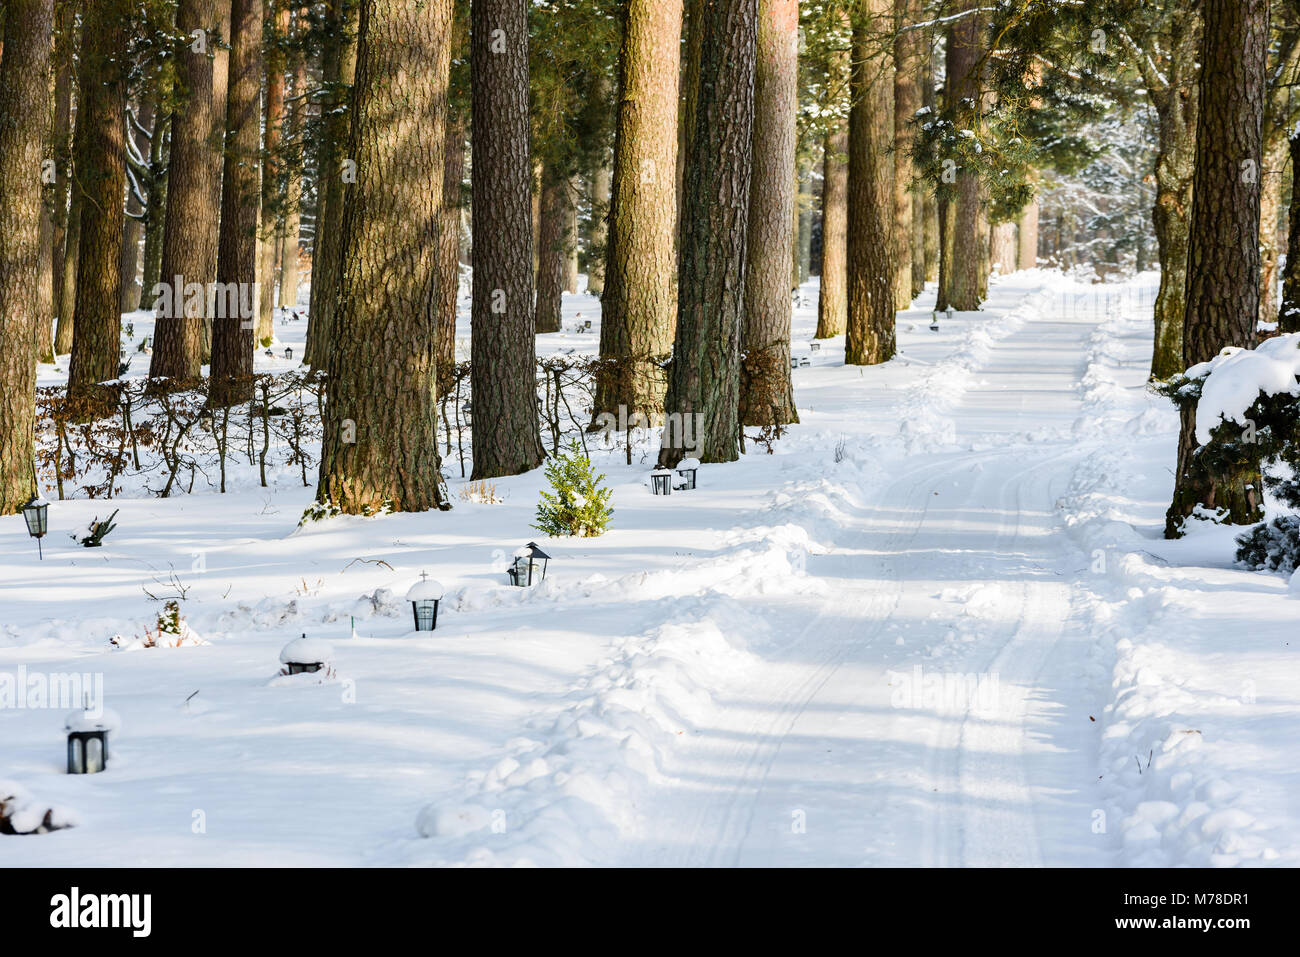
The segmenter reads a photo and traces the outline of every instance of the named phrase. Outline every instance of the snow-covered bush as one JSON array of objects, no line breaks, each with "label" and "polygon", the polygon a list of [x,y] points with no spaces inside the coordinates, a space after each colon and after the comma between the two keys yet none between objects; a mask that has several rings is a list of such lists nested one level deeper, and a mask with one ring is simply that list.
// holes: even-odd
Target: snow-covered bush
[{"label": "snow-covered bush", "polygon": [[[1266,488],[1289,508],[1300,507],[1300,332],[1267,339],[1252,350],[1228,347],[1210,361],[1193,366],[1158,388],[1181,406],[1196,406],[1196,465],[1215,478],[1224,479],[1261,469]],[[1300,551],[1300,519],[1283,515],[1238,537],[1237,560],[1255,568],[1286,571],[1295,569]]]},{"label": "snow-covered bush", "polygon": [[172,648],[184,645],[204,645],[209,643],[190,628],[184,617],[180,614],[179,603],[175,600],[168,600],[156,617],[154,628],[146,628],[143,636],[137,635],[130,639],[116,634],[110,639],[110,643],[123,650],[161,647]]},{"label": "snow-covered bush", "polygon": [[1238,561],[1255,569],[1290,573],[1300,566],[1300,516],[1284,515],[1255,527],[1235,538],[1238,545],[1236,556]]},{"label": "snow-covered bush", "polygon": [[596,537],[608,529],[613,510],[609,505],[611,490],[600,485],[606,476],[594,474],[591,462],[581,451],[576,440],[572,440],[565,453],[549,460],[544,473],[554,492],[542,490],[534,527],[550,536]]}]

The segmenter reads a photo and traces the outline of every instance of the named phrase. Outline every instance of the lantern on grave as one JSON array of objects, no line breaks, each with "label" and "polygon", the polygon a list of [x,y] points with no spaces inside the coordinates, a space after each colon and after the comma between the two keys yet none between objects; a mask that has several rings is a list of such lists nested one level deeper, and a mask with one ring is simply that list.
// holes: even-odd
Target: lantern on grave
[{"label": "lantern on grave", "polygon": [[514,552],[512,564],[507,571],[511,584],[520,587],[528,587],[545,579],[550,556],[544,552],[532,541]]},{"label": "lantern on grave", "polygon": [[689,457],[681,460],[677,465],[676,470],[680,480],[677,485],[678,490],[694,490],[696,486],[696,476],[700,463],[697,458]]},{"label": "lantern on grave", "polygon": [[955,309],[950,303],[946,308],[945,313],[947,319],[950,323],[953,320]]},{"label": "lantern on grave", "polygon": [[22,512],[30,537],[36,538],[38,542],[38,556],[43,561],[43,552],[40,539],[46,534],[48,527],[48,512],[49,502],[37,493],[29,502],[22,506]]},{"label": "lantern on grave", "polygon": [[649,478],[651,491],[653,495],[667,495],[671,494],[673,472],[667,468],[659,467],[651,472]]},{"label": "lantern on grave", "polygon": [[284,355],[284,359],[291,360],[293,356],[293,351],[291,347],[286,347]]},{"label": "lantern on grave", "polygon": [[333,658],[332,647],[325,641],[318,639],[308,639],[304,632],[300,638],[290,641],[281,651],[279,659],[284,668],[284,673],[290,675],[302,673],[314,673],[324,669]]},{"label": "lantern on grave", "polygon": [[791,360],[791,368],[795,369],[799,367],[799,361],[797,357],[792,356],[790,362]]},{"label": "lantern on grave", "polygon": [[817,341],[812,341],[809,345],[811,352],[820,352],[821,343]]},{"label": "lantern on grave", "polygon": [[436,629],[438,607],[444,593],[443,587],[438,581],[428,578],[427,573],[421,571],[421,580],[412,585],[406,595],[406,600],[411,603],[416,631],[432,631]]},{"label": "lantern on grave", "polygon": [[80,774],[98,773],[105,769],[108,758],[108,734],[119,726],[118,718],[111,710],[101,708],[98,716],[92,713],[87,705],[84,710],[71,712],[65,719],[65,730],[67,734],[67,774]]}]

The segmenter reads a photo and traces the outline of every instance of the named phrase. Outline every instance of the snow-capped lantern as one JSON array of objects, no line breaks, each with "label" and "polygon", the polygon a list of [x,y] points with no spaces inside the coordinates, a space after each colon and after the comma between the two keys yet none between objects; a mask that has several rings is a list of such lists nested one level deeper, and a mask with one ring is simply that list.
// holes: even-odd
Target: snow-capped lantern
[{"label": "snow-capped lantern", "polygon": [[512,564],[507,573],[512,585],[520,587],[530,587],[535,581],[545,580],[548,562],[551,556],[542,551],[533,541],[515,551]]},{"label": "snow-capped lantern", "polygon": [[696,474],[700,464],[697,458],[689,457],[681,460],[675,469],[680,479],[677,485],[678,490],[694,490],[696,486]]},{"label": "snow-capped lantern", "polygon": [[332,647],[325,641],[318,639],[308,639],[304,632],[300,638],[290,641],[282,650],[279,657],[281,664],[285,666],[285,673],[289,675],[318,672],[333,659]]},{"label": "snow-capped lantern", "polygon": [[108,734],[119,726],[116,715],[108,709],[100,709],[99,715],[93,715],[87,705],[84,710],[71,712],[65,719],[65,730],[67,734],[67,774],[99,773],[105,769],[108,758]]},{"label": "snow-capped lantern", "polygon": [[22,506],[22,512],[30,537],[36,538],[38,542],[38,557],[43,560],[43,552],[40,539],[46,534],[48,527],[48,510],[49,502],[38,493],[28,502]]},{"label": "snow-capped lantern", "polygon": [[932,319],[929,327],[931,331],[939,331],[939,324],[938,311],[934,310],[932,313]]},{"label": "snow-capped lantern", "polygon": [[287,360],[291,360],[293,356],[293,351],[291,347],[286,347],[284,354],[284,358]]},{"label": "snow-capped lantern", "polygon": [[945,315],[946,319],[950,322],[953,320],[955,309],[950,303],[945,310]]},{"label": "snow-capped lantern", "polygon": [[406,600],[411,603],[416,631],[435,631],[439,603],[445,593],[443,587],[438,581],[428,578],[427,573],[421,571],[421,580],[412,585],[406,595]]},{"label": "snow-capped lantern", "polygon": [[651,491],[653,495],[669,495],[672,490],[672,482],[673,472],[666,468],[658,467],[649,474]]},{"label": "snow-capped lantern", "polygon": [[809,347],[811,352],[820,352],[821,343],[817,341],[813,341],[809,343]]}]

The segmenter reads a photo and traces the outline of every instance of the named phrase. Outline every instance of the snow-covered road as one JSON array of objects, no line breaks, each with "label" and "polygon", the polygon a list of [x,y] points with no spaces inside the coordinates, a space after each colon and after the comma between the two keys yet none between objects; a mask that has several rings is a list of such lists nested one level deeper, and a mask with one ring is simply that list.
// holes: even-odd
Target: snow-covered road
[{"label": "snow-covered road", "polygon": [[[1088,719],[1102,704],[1079,692],[1077,676],[1088,664],[1086,624],[1073,609],[1073,580],[1087,570],[1077,547],[1057,531],[1056,505],[1078,459],[1091,453],[1075,441],[1069,428],[1080,413],[1080,383],[1094,319],[1030,313],[974,370],[972,386],[948,410],[958,446],[982,448],[929,455],[919,464],[903,464],[845,515],[830,553],[809,558],[808,573],[827,582],[832,597],[791,615],[789,636],[744,697],[720,702],[718,726],[700,734],[676,756],[669,774],[680,781],[681,814],[664,819],[643,860],[656,863],[770,865],[776,864],[1017,865],[1105,863],[1102,842],[1088,839],[1096,761]],[[1058,430],[1060,439],[1026,443],[1024,436]]]}]

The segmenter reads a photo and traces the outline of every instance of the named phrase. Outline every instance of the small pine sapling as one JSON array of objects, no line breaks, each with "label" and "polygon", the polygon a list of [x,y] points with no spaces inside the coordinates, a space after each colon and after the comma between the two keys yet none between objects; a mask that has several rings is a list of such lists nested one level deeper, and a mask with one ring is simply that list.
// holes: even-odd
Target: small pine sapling
[{"label": "small pine sapling", "polygon": [[553,491],[543,490],[537,508],[535,528],[549,536],[595,537],[607,530],[613,513],[609,503],[612,490],[600,486],[606,475],[595,475],[590,459],[583,455],[576,440],[571,440],[569,447],[563,455],[551,458],[544,470]]}]

